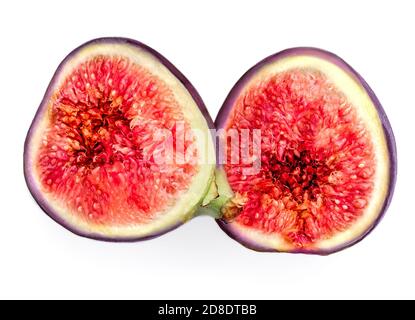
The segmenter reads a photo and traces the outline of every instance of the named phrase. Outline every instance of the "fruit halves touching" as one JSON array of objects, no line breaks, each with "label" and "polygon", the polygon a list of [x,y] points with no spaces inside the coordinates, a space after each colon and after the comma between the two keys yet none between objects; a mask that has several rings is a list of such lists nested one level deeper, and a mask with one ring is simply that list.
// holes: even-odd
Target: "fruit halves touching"
[{"label": "fruit halves touching", "polygon": [[24,168],[27,184],[36,201],[49,216],[76,234],[96,239],[114,241],[131,241],[151,238],[172,229],[199,214],[209,214],[215,217],[221,228],[234,239],[255,250],[326,254],[340,250],[361,240],[379,221],[390,202],[396,177],[396,149],[392,130],[379,101],[362,77],[338,57],[328,52],[311,48],[294,48],[270,56],[253,67],[238,81],[228,96],[215,121],[216,131],[201,98],[186,78],[167,60],[151,48],[134,40],[119,38],[104,38],[91,41],[74,50],[60,65],[51,82],[28,133],[25,146]]}]

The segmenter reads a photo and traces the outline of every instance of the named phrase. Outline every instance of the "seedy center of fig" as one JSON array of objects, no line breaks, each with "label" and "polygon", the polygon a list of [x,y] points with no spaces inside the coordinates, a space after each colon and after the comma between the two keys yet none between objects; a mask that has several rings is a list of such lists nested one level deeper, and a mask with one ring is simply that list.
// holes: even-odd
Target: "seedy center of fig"
[{"label": "seedy center of fig", "polygon": [[[91,169],[107,164],[113,164],[117,161],[125,161],[131,156],[139,156],[142,151],[138,146],[131,141],[134,136],[133,132],[130,132],[130,119],[126,118],[123,113],[119,108],[114,108],[114,101],[98,101],[94,107],[85,106],[81,108],[78,107],[75,113],[68,107],[69,101],[66,101],[66,105],[62,103],[55,105],[61,116],[58,121],[70,127],[75,127],[78,134],[78,139],[72,139],[73,155],[70,164]],[[118,141],[118,147],[114,147],[113,140]]]},{"label": "seedy center of fig", "polygon": [[326,176],[330,174],[331,170],[325,163],[317,160],[312,160],[308,152],[304,151],[300,152],[296,151],[292,153],[286,153],[284,158],[281,162],[275,154],[270,154],[263,156],[264,165],[268,167],[263,169],[268,172],[275,186],[279,185],[281,190],[282,188],[292,195],[293,199],[298,202],[302,202],[306,199],[316,200],[319,189],[319,181],[318,177]]}]

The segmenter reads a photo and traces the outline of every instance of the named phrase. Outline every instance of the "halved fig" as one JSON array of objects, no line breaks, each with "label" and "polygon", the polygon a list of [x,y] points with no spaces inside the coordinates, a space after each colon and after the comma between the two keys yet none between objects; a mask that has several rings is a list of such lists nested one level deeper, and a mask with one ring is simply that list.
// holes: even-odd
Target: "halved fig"
[{"label": "halved fig", "polygon": [[199,95],[186,78],[167,60],[148,46],[133,40],[118,38],[104,38],[91,41],[74,50],[59,66],[49,86],[28,133],[25,146],[24,168],[27,184],[36,201],[49,216],[76,234],[101,240],[122,241],[137,240],[156,236],[176,227],[193,216],[207,193],[214,174],[215,163],[206,159],[215,153],[209,130],[213,124]]},{"label": "halved fig", "polygon": [[74,233],[96,239],[112,241],[131,241],[154,237],[174,228],[196,215],[207,214],[214,216],[223,230],[247,247],[257,250],[329,254],[358,242],[376,226],[390,202],[396,178],[396,148],[391,128],[379,101],[364,80],[340,58],[328,52],[311,48],[290,49],[266,58],[247,72],[232,89],[216,119],[216,134],[221,138],[215,171],[215,147],[210,130],[213,124],[199,95],[185,77],[169,62],[154,50],[139,42],[121,38],[104,38],[88,42],[72,52],[60,65],[49,86],[29,131],[25,144],[24,167],[26,181],[33,196],[47,214]]},{"label": "halved fig", "polygon": [[[225,232],[244,245],[255,250],[328,254],[350,246],[359,241],[375,227],[390,203],[396,178],[396,150],[393,133],[385,113],[375,95],[363,78],[341,59],[332,53],[312,48],[296,48],[286,50],[266,58],[248,71],[237,83],[231,91],[218,115],[215,123],[217,128],[225,130],[227,140],[233,141],[223,144],[224,163],[218,170],[218,175],[229,184],[228,194],[235,193],[222,210],[224,215],[218,222]],[[243,141],[243,130],[248,132],[250,139]],[[255,142],[254,132],[260,133],[260,139]],[[246,141],[253,141],[249,146]]]}]

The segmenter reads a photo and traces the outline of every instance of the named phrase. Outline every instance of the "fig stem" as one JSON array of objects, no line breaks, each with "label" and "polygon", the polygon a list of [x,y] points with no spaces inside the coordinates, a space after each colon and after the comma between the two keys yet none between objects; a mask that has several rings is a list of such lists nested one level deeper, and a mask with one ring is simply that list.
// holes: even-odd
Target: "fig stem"
[{"label": "fig stem", "polygon": [[222,210],[228,202],[234,198],[234,194],[231,189],[227,181],[226,174],[222,168],[217,168],[215,171],[215,175],[211,185],[205,197],[201,206],[197,211],[196,215],[207,215],[212,217],[218,219],[222,218],[224,214],[224,210]]},{"label": "fig stem", "polygon": [[213,200],[208,204],[199,208],[196,215],[205,215],[210,216],[216,219],[218,219],[222,218],[223,214],[222,210],[221,210],[230,199],[232,199],[227,196],[218,196],[217,198]]}]

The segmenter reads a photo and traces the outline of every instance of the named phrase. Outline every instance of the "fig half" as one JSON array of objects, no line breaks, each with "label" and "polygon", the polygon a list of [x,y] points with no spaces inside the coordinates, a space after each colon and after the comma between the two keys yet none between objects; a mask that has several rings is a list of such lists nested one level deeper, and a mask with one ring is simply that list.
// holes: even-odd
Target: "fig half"
[{"label": "fig half", "polygon": [[[260,251],[272,251],[328,254],[350,246],[359,241],[376,226],[390,203],[396,179],[396,147],[391,127],[384,111],[375,95],[363,78],[345,62],[334,54],[314,48],[292,48],[268,57],[249,70],[235,85],[226,99],[215,121],[216,127],[225,131],[227,141],[236,136],[236,142],[223,143],[223,163],[217,171],[229,185],[228,193],[235,193],[232,199],[222,210],[225,216],[217,220],[221,228],[229,235],[247,247]],[[242,133],[245,129],[250,135],[251,145],[242,142]],[[261,135],[256,144],[253,136],[254,129]],[[243,147],[247,156],[241,160]]]},{"label": "fig half", "polygon": [[174,228],[192,217],[208,192],[214,174],[215,162],[208,159],[209,155],[214,155],[214,148],[209,129],[214,125],[199,95],[187,79],[167,60],[151,48],[134,40],[119,38],[103,38],[88,42],[70,53],[59,66],[49,86],[28,133],[24,153],[24,168],[27,184],[36,201],[48,215],[68,229],[79,235],[96,239],[116,241],[138,240],[156,236]]}]

